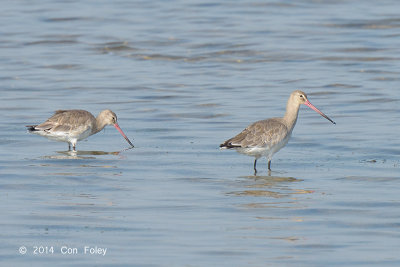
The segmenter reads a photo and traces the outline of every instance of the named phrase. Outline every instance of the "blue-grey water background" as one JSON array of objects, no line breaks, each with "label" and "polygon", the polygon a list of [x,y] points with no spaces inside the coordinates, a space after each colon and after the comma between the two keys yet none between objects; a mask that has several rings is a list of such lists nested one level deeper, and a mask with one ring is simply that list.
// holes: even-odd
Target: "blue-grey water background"
[{"label": "blue-grey water background", "polygon": [[[371,1],[223,1],[219,3],[203,1],[21,1],[4,2],[0,10],[0,215],[0,265],[5,266],[128,266],[308,266],[359,265],[400,266],[400,225],[400,111],[400,4],[397,0]],[[305,106],[301,107],[299,118],[290,143],[273,157],[271,177],[266,170],[266,159],[259,160],[259,176],[253,177],[253,159],[230,151],[219,151],[218,144],[238,133],[250,123],[262,119],[283,115],[288,96],[293,89],[301,89],[307,92],[312,103],[338,123],[333,125]],[[58,109],[85,109],[96,115],[106,107],[118,114],[119,124],[136,146],[127,151],[128,144],[112,126],[80,143],[77,156],[66,153],[67,145],[26,133],[25,126],[43,121]],[[105,256],[83,254],[85,246],[108,248]],[[54,253],[34,254],[34,246],[53,247]],[[77,248],[78,255],[62,255],[61,247]],[[18,249],[23,246],[28,249],[22,256]]]}]

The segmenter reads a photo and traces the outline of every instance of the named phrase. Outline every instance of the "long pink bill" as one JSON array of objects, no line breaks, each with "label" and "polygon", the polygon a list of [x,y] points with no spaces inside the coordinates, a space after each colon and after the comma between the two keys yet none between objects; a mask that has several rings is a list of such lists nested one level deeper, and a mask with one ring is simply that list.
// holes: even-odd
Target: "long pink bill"
[{"label": "long pink bill", "polygon": [[328,120],[334,124],[337,124],[327,116],[313,105],[307,100],[305,101],[307,102],[303,103],[315,111]]},{"label": "long pink bill", "polygon": [[120,133],[131,146],[134,147],[134,146],[128,138],[121,129],[117,123],[115,123],[114,126]]}]

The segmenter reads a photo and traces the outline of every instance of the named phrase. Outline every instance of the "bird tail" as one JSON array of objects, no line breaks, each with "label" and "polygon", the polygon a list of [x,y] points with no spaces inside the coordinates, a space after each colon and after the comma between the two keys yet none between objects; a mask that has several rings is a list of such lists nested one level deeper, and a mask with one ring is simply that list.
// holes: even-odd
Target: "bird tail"
[{"label": "bird tail", "polygon": [[27,130],[30,132],[38,131],[35,127],[38,125],[28,125],[24,127],[27,127]]},{"label": "bird tail", "polygon": [[223,143],[219,145],[220,149],[229,149],[234,148],[241,147],[240,145],[236,145],[232,144],[230,140],[228,140]]}]

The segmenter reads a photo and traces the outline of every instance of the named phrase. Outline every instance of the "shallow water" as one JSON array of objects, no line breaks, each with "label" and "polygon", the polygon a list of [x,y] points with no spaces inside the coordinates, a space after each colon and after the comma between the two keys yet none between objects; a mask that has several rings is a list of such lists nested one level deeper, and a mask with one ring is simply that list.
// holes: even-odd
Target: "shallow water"
[{"label": "shallow water", "polygon": [[[83,1],[43,1],[33,4],[27,1],[12,1],[0,10],[0,52],[1,110],[4,115],[0,117],[0,197],[1,227],[0,264],[7,266],[66,266],[72,264],[84,266],[265,266],[399,265],[400,174],[399,107],[400,33],[399,4],[394,0],[376,3],[372,1],[288,1],[206,3],[201,1]],[[305,106],[301,108],[299,119],[289,144],[273,157],[271,177],[267,171],[265,158],[258,161],[259,177],[252,176],[253,159],[230,151],[220,151],[218,145],[256,120],[283,115],[288,96],[293,89],[302,89],[308,93],[310,101],[338,123],[333,125]],[[95,114],[108,107],[118,115],[120,126],[135,145],[132,149],[112,126],[78,144],[76,154],[67,153],[67,144],[55,142],[26,133],[24,126],[43,122],[55,109],[85,109]],[[104,256],[83,253],[85,246],[108,248]],[[27,247],[26,255],[18,253],[21,246]]]}]

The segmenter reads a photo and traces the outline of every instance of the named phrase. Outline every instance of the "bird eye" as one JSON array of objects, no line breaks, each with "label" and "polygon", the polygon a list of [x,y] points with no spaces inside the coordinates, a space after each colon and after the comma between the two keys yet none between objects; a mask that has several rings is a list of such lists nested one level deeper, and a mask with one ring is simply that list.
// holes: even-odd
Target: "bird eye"
[{"label": "bird eye", "polygon": [[305,96],[301,95],[300,94],[300,98],[303,98]]}]

